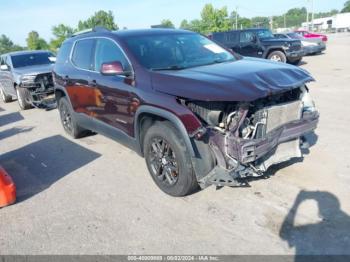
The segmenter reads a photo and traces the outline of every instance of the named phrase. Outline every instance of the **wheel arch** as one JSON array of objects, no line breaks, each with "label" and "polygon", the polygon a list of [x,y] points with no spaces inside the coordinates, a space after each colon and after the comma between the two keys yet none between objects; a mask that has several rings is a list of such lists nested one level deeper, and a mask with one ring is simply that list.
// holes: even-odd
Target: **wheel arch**
[{"label": "wheel arch", "polygon": [[183,138],[188,149],[192,157],[195,157],[195,153],[188,133],[184,125],[178,117],[174,114],[166,110],[151,106],[145,105],[140,107],[137,111],[135,116],[135,120],[134,131],[135,137],[140,148],[140,153],[143,157],[143,139],[146,132],[148,128],[152,125],[154,121],[161,120],[165,120],[171,122],[177,129]]},{"label": "wheel arch", "polygon": [[284,52],[283,48],[279,47],[275,47],[274,46],[267,48],[265,51],[264,59],[265,57],[267,60],[267,58],[271,53],[275,51],[279,51],[285,54],[286,56],[285,50]]}]

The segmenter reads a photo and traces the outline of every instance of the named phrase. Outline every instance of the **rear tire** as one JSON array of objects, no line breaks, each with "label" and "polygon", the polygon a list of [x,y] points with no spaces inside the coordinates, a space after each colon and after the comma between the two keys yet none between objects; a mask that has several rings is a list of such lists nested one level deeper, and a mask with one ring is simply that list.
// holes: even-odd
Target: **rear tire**
[{"label": "rear tire", "polygon": [[17,87],[16,89],[17,99],[20,109],[23,110],[31,109],[33,107],[31,103],[30,102],[30,97],[31,95],[29,90],[25,88]]},{"label": "rear tire", "polygon": [[79,126],[74,116],[74,112],[70,104],[66,98],[64,97],[63,97],[59,99],[58,104],[58,109],[60,114],[61,122],[61,123],[63,127],[66,132],[67,133],[74,138],[78,138],[82,137],[87,130],[84,129]]},{"label": "rear tire", "polygon": [[6,94],[4,90],[1,88],[0,87],[0,92],[1,98],[4,103],[8,103],[12,101],[12,96]]},{"label": "rear tire", "polygon": [[177,197],[187,195],[193,192],[198,188],[198,184],[192,165],[191,158],[183,138],[172,124],[166,120],[162,122],[157,122],[149,128],[144,138],[144,153],[147,166],[150,173],[154,181],[161,190],[167,194]]},{"label": "rear tire", "polygon": [[277,62],[279,62],[286,63],[287,59],[286,60],[286,55],[281,51],[273,51],[268,55],[267,59]]}]

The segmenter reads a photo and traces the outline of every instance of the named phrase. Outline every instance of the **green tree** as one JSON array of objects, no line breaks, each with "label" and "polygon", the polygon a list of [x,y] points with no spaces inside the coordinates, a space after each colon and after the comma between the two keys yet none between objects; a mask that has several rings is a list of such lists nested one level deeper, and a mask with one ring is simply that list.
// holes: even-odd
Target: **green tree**
[{"label": "green tree", "polygon": [[269,27],[270,19],[268,17],[258,16],[257,17],[253,17],[251,20],[251,23],[252,27],[259,28],[267,28]]},{"label": "green tree", "polygon": [[74,30],[72,27],[62,24],[58,24],[60,25],[54,26],[52,28],[52,32],[55,37],[55,38],[51,40],[50,44],[50,48],[52,51],[56,51],[61,45],[64,40],[68,37],[73,34]]},{"label": "green tree", "polygon": [[27,44],[27,46],[29,50],[41,50],[48,49],[49,47],[47,43],[44,39],[39,36],[38,32],[34,31],[31,31],[28,35],[27,40],[26,38]]},{"label": "green tree", "polygon": [[350,12],[350,0],[346,1],[344,4],[344,8],[340,11],[343,13]]},{"label": "green tree", "polygon": [[162,27],[171,28],[175,28],[174,24],[170,21],[172,20],[167,19],[163,19],[161,22]]},{"label": "green tree", "polygon": [[[251,20],[248,18],[242,17],[237,14],[237,25],[238,29],[242,28],[243,29],[252,27]],[[230,15],[230,23],[233,29],[236,25],[236,11],[232,11]]]},{"label": "green tree", "polygon": [[180,29],[190,30],[190,23],[185,19],[181,21],[180,25]]},{"label": "green tree", "polygon": [[232,26],[229,18],[228,15],[227,7],[223,7],[219,9],[214,8],[212,4],[206,4],[202,10],[201,13],[201,33],[206,34],[213,32],[217,32],[226,31],[232,29]]},{"label": "green tree", "polygon": [[14,51],[19,51],[24,49],[24,48],[18,45],[16,45],[5,35],[1,35],[0,38],[0,54],[2,54]]},{"label": "green tree", "polygon": [[78,31],[93,28],[97,26],[102,26],[110,30],[119,30],[118,26],[114,21],[114,17],[112,11],[108,11],[108,12],[101,10],[97,12],[95,12],[95,14],[86,20],[84,22],[83,20],[79,21],[78,26]]}]

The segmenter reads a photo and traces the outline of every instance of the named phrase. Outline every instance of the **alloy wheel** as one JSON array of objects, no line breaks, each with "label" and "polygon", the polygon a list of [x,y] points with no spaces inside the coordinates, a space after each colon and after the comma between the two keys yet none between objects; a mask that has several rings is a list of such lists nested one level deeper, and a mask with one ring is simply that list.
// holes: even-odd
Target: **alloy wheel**
[{"label": "alloy wheel", "polygon": [[168,186],[173,186],[178,181],[179,173],[178,163],[177,163],[175,154],[173,150],[169,144],[165,139],[161,138],[153,138],[150,149],[149,160],[150,166],[152,172],[157,179]]},{"label": "alloy wheel", "polygon": [[274,56],[271,56],[270,60],[278,62],[282,62],[282,61],[281,57],[277,55],[272,55]]},{"label": "alloy wheel", "polygon": [[64,129],[70,133],[72,132],[73,128],[72,119],[70,111],[67,106],[66,104],[61,104],[59,109],[60,113],[60,115],[63,127],[64,127]]}]

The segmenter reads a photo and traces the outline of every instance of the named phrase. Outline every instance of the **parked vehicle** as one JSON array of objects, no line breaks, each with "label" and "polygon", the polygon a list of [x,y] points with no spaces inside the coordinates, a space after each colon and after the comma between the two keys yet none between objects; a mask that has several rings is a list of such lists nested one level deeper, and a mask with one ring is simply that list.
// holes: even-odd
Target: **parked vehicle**
[{"label": "parked vehicle", "polygon": [[244,56],[263,58],[281,62],[286,62],[297,65],[302,60],[303,54],[301,43],[299,40],[287,39],[276,39],[270,30],[266,29],[249,29],[245,30],[238,30],[214,33],[210,37],[217,42],[222,44],[228,48]]},{"label": "parked vehicle", "polygon": [[55,58],[51,52],[47,51],[19,51],[5,54],[0,57],[0,91],[2,99],[5,103],[9,102],[17,98],[19,105],[22,110],[28,109],[34,106],[46,106],[48,97],[54,93],[54,90],[52,78],[52,68]]},{"label": "parked vehicle", "polygon": [[300,145],[307,146],[304,135],[316,128],[319,116],[305,84],[314,79],[305,70],[290,65],[259,59],[242,57],[227,50],[205,37],[189,31],[170,29],[124,30],[113,32],[100,28],[96,28],[90,32],[81,33],[66,40],[61,46],[53,72],[56,97],[63,127],[67,133],[76,138],[82,136],[86,130],[92,130],[114,139],[129,147],[145,158],[149,172],[155,182],[165,193],[175,196],[182,196],[192,192],[199,186],[204,188],[210,185],[225,186],[245,185],[247,177],[261,176],[271,165],[302,156]]},{"label": "parked vehicle", "polygon": [[319,54],[326,50],[326,46],[324,42],[321,39],[317,38],[312,39],[308,38],[304,38],[299,35],[299,34],[292,32],[288,33],[282,33],[274,34],[275,37],[281,39],[298,39],[301,41],[305,56],[306,55],[310,55]]},{"label": "parked vehicle", "polygon": [[320,34],[315,33],[304,30],[298,30],[294,32],[305,38],[320,38],[323,42],[327,42],[328,41],[328,37],[326,35]]}]

